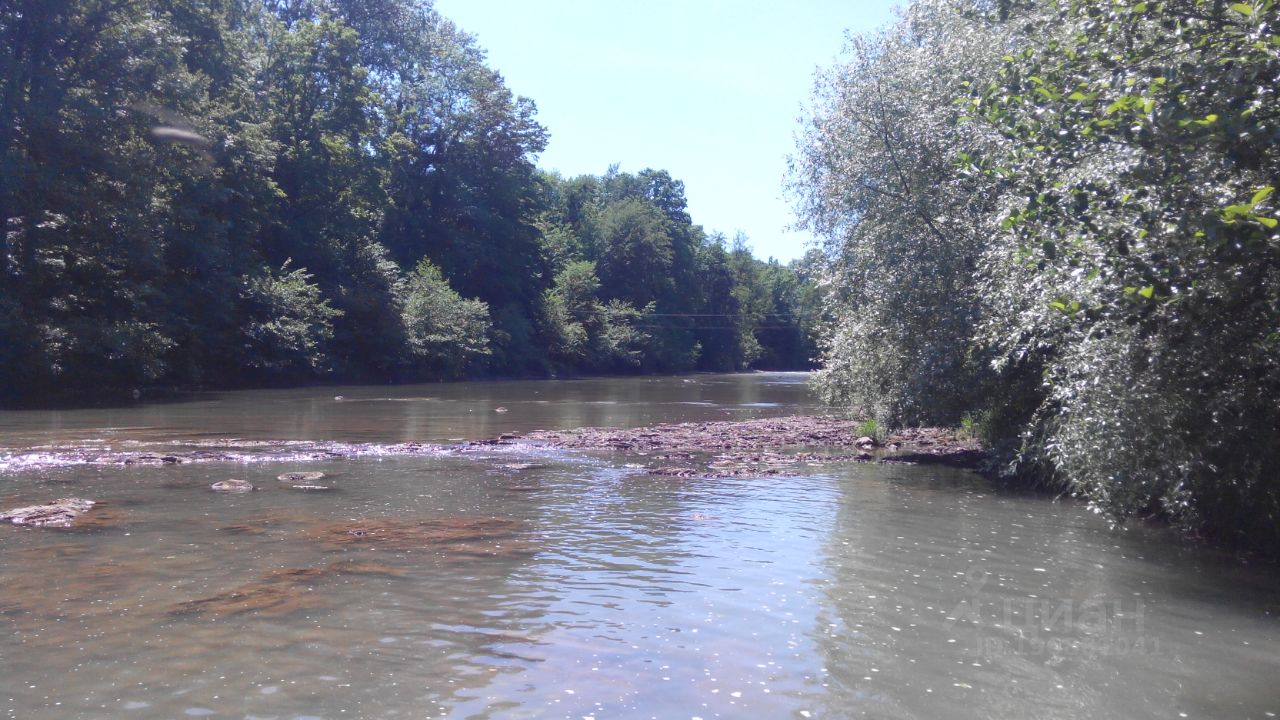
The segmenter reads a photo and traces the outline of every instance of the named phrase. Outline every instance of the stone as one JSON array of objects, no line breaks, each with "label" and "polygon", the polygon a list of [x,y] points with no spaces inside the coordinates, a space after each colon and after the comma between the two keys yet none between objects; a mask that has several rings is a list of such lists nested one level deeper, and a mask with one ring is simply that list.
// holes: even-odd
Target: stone
[{"label": "stone", "polygon": [[229,479],[214,483],[210,486],[212,490],[220,492],[232,492],[236,493],[253,491],[255,489],[253,485],[247,481],[236,479]]},{"label": "stone", "polygon": [[372,563],[341,561],[325,566],[290,568],[269,572],[254,581],[212,596],[180,603],[170,609],[170,615],[201,615],[220,617],[248,614],[264,617],[282,617],[301,611],[325,609],[337,603],[332,596],[315,590],[315,584],[329,577],[348,575],[376,575],[394,577],[402,575],[401,571],[393,567]]},{"label": "stone", "polygon": [[284,482],[313,483],[326,477],[325,473],[316,471],[293,471],[280,474],[277,479]]},{"label": "stone", "polygon": [[78,516],[90,510],[97,502],[81,498],[63,498],[41,505],[23,507],[0,512],[0,521],[5,521],[17,525],[37,527],[70,527]]}]

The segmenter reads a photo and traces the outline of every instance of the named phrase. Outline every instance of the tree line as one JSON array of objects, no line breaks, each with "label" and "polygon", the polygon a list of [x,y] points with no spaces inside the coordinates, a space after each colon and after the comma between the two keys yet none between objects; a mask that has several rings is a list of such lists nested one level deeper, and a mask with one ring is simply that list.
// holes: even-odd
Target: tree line
[{"label": "tree line", "polygon": [[1000,453],[999,471],[1011,481],[1064,489],[1118,520],[1135,515],[1163,515],[1190,532],[1275,552],[1280,543],[1280,212],[1275,190],[1280,183],[1280,16],[1275,1],[916,0],[883,33],[851,38],[843,60],[819,75],[790,181],[802,216],[825,238],[820,271],[827,281],[834,331],[825,339],[819,384],[828,400],[870,413],[885,423],[961,423],[984,434]]},{"label": "tree line", "polygon": [[806,367],[816,352],[812,337],[821,309],[805,263],[767,263],[754,259],[741,237],[731,243],[691,221],[682,182],[659,170],[567,178],[539,171],[533,163],[549,137],[531,100],[513,95],[472,38],[424,2],[410,0],[16,0],[0,4],[0,222],[5,232],[0,271],[0,403],[153,387],[223,387],[318,381],[436,380],[463,376]]}]

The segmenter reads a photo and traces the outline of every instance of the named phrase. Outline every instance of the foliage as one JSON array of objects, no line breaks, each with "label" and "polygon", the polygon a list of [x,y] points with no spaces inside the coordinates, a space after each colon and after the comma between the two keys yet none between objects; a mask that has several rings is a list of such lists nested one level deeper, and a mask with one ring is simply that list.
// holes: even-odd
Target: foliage
[{"label": "foliage", "polygon": [[266,269],[259,274],[244,279],[241,295],[247,320],[244,326],[240,360],[245,367],[283,374],[325,369],[327,343],[333,338],[333,320],[342,313],[332,308],[306,270],[299,268],[289,271],[287,261],[278,272]]},{"label": "foliage", "polygon": [[[998,158],[1009,174],[1000,235],[982,259],[986,304],[979,340],[998,349],[1000,362],[1009,366],[1030,355],[1043,354],[1045,397],[1030,435],[1046,441],[1024,449],[1052,464],[1064,481],[1115,516],[1157,511],[1194,527],[1232,536],[1278,539],[1280,462],[1275,449],[1280,441],[1280,364],[1275,353],[1280,301],[1280,236],[1272,192],[1280,181],[1280,38],[1276,34],[1274,2],[1232,5],[1182,0],[1128,5],[1065,5],[1045,13],[1036,33],[1046,41],[1006,56],[994,78],[969,94],[975,120],[999,134]],[[974,170],[991,165],[975,157]]]},{"label": "foliage", "polygon": [[914,3],[886,36],[854,41],[851,61],[819,79],[815,116],[801,146],[793,179],[805,217],[828,238],[823,265],[836,324],[826,346],[822,386],[830,399],[863,406],[892,421],[957,420],[971,412],[995,443],[1011,450],[1011,473],[1078,492],[1115,519],[1157,512],[1193,531],[1274,548],[1280,540],[1280,365],[1276,351],[1280,310],[1280,239],[1274,190],[1280,183],[1280,48],[1275,1],[1229,4],[1190,0],[1132,3],[1044,2],[968,4],[958,13],[928,1]]},{"label": "foliage", "polygon": [[859,437],[868,437],[878,444],[883,443],[887,436],[885,427],[872,417],[862,422],[857,429],[857,433]]},{"label": "foliage", "polygon": [[457,377],[471,363],[491,352],[488,339],[491,328],[488,305],[480,300],[466,300],[451,288],[439,270],[428,260],[423,259],[406,281],[404,308],[402,315],[413,360],[430,371],[426,376]]},{"label": "foliage", "polygon": [[651,304],[640,310],[617,298],[604,303],[597,297],[601,284],[595,273],[595,263],[590,261],[575,261],[569,263],[557,276],[544,301],[546,332],[552,336],[551,352],[554,359],[567,365],[595,371],[618,371],[638,367],[649,336],[636,327],[653,309]]},{"label": "foliage", "polygon": [[615,165],[603,175],[568,179],[545,175],[547,209],[540,221],[558,272],[544,296],[541,331],[551,349],[553,363],[600,371],[642,370],[669,371],[746,369],[765,357],[773,368],[807,368],[814,354],[815,320],[821,312],[807,272],[753,258],[743,235],[729,252],[721,235],[708,235],[688,216],[683,184],[664,171],[622,172]]},{"label": "foliage", "polygon": [[[0,4],[0,368],[0,401],[8,403],[66,394],[125,392],[157,385],[192,386],[317,380],[435,379],[475,373],[518,374],[558,371],[674,370],[746,366],[736,343],[716,326],[729,323],[753,337],[758,325],[735,321],[734,287],[687,211],[683,184],[664,171],[618,172],[566,180],[538,173],[533,162],[548,140],[531,100],[512,94],[474,39],[421,0],[320,0],[198,3],[17,0]],[[714,294],[698,288],[704,270],[717,276]],[[597,274],[605,289],[587,291],[575,284]],[[722,316],[701,325],[698,314],[713,306]],[[703,347],[724,351],[704,362]]]},{"label": "foliage", "polygon": [[946,0],[913,3],[897,26],[877,36],[852,38],[847,49],[848,60],[818,76],[812,116],[804,127],[790,180],[801,217],[826,240],[820,274],[834,322],[826,337],[818,386],[827,401],[845,405],[889,423],[955,423],[988,377],[984,364],[968,352],[980,298],[972,281],[974,267],[992,227],[984,211],[992,205],[990,181],[956,172],[955,159],[972,141],[972,129],[957,122],[956,88],[971,73],[992,65],[989,49],[1005,42],[998,33],[954,13]]}]

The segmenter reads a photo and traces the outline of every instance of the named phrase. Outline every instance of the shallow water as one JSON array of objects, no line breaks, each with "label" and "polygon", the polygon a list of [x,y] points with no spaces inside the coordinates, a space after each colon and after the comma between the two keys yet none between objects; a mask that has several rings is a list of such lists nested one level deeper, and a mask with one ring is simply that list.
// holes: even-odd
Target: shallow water
[{"label": "shallow water", "polygon": [[[253,462],[139,466],[2,466],[0,508],[77,495],[103,501],[86,530],[0,529],[0,706],[13,718],[421,718],[662,718],[1272,717],[1280,712],[1280,629],[1274,568],[1247,566],[1148,528],[1114,532],[1080,505],[996,494],[971,474],[933,468],[862,464],[816,467],[800,478],[671,479],[646,476],[630,456],[500,447],[434,455],[373,454],[327,462],[279,462],[274,450],[253,455]],[[42,453],[58,458],[84,448],[168,450],[271,439],[359,443],[450,442],[534,429],[760,417],[815,409],[799,375],[761,374],[228,393],[118,410],[0,413],[0,457]],[[321,470],[332,490],[303,493],[274,478],[290,470]],[[259,491],[238,495],[212,493],[208,484],[232,477],[251,481]]]}]

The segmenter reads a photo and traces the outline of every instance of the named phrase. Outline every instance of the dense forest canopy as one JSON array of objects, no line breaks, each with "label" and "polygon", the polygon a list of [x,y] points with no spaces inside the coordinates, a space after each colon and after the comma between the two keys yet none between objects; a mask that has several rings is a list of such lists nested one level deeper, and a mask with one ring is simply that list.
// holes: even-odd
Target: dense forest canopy
[{"label": "dense forest canopy", "polygon": [[963,423],[980,431],[1002,452],[1005,476],[1070,490],[1116,518],[1153,513],[1170,517],[1192,532],[1245,541],[1274,553],[1280,544],[1280,202],[1280,13],[1274,0],[1157,2],[917,0],[884,33],[852,39],[842,62],[820,75],[790,181],[803,219],[826,238],[820,264],[835,330],[825,341],[819,384],[828,400],[877,416],[884,423]]},{"label": "dense forest canopy", "polygon": [[549,138],[531,100],[511,94],[471,37],[423,2],[412,0],[20,0],[0,3],[0,215],[5,233],[0,280],[0,402],[157,386],[223,386],[323,380],[375,381],[441,379],[465,375],[805,367],[816,353],[812,338],[820,307],[803,262],[787,266],[756,261],[743,245],[706,232],[689,217],[682,182],[659,170],[566,179],[540,172],[533,163]]}]

